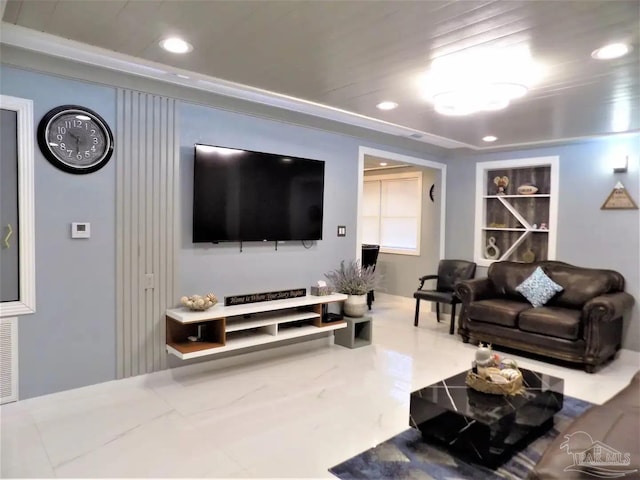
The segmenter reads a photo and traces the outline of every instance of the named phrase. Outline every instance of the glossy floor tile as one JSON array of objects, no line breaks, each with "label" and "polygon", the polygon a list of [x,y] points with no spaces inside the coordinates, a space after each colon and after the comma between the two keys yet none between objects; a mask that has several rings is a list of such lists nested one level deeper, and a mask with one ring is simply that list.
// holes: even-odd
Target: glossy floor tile
[{"label": "glossy floor tile", "polygon": [[[413,327],[413,300],[378,294],[372,313],[374,320],[373,345],[352,350],[333,344],[326,338],[232,358],[215,360],[147,375],[67,391],[1,406],[1,477],[63,478],[332,478],[326,469],[379,443],[407,428],[410,392],[469,368],[476,347],[461,342],[458,336],[448,336],[448,322],[437,323],[431,313],[423,312],[419,328]],[[523,367],[565,378],[565,394],[600,404],[624,387],[639,366],[640,354],[623,350],[618,359],[595,374],[511,354]]]}]

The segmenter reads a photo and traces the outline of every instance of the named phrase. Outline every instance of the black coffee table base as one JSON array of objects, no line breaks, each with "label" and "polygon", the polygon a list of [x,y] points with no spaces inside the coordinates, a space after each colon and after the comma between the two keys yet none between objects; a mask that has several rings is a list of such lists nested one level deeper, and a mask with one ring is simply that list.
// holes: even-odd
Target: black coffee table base
[{"label": "black coffee table base", "polygon": [[456,452],[459,457],[467,461],[477,463],[495,469],[508,460],[519,450],[525,447],[554,426],[553,418],[536,428],[532,428],[515,443],[507,445],[492,441],[490,431],[485,428],[470,429],[464,434],[454,436],[450,435],[446,438],[439,436],[428,425],[421,428],[422,437],[425,441],[437,444]]},{"label": "black coffee table base", "polygon": [[494,468],[508,459],[516,452],[552,427],[554,415],[563,408],[563,380],[522,369],[526,391],[523,395],[511,396],[492,395],[478,392],[465,385],[466,372],[457,375],[412,393],[410,405],[410,425],[420,430],[424,439],[438,443],[454,451],[460,456],[477,463]]}]

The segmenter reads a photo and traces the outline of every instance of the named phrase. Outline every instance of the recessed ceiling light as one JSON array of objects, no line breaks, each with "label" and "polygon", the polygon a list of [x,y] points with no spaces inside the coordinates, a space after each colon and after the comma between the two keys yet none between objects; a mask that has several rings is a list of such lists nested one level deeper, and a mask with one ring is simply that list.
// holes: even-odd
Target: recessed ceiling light
[{"label": "recessed ceiling light", "polygon": [[394,109],[399,106],[398,105],[397,103],[390,101],[384,101],[378,104],[377,103],[377,108],[383,110],[390,110]]},{"label": "recessed ceiling light", "polygon": [[176,53],[181,54],[190,52],[193,50],[193,46],[184,40],[180,38],[176,37],[169,37],[160,41],[160,46],[164,49],[172,53]]},{"label": "recessed ceiling light", "polygon": [[488,142],[494,142],[498,139],[496,138],[498,137],[490,135],[482,138],[483,141]]},{"label": "recessed ceiling light", "polygon": [[625,55],[631,51],[631,47],[629,45],[622,43],[613,43],[594,50],[591,55],[594,59],[605,60],[617,58],[621,57]]},{"label": "recessed ceiling light", "polygon": [[389,164],[386,162],[380,162],[379,165],[382,166],[386,166]]}]

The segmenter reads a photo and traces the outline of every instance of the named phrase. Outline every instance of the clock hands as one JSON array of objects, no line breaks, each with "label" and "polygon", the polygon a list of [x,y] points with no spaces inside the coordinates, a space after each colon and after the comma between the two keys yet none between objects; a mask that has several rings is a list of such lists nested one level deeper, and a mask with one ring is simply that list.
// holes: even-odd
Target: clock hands
[{"label": "clock hands", "polygon": [[71,132],[69,132],[70,136],[75,139],[76,143],[76,150],[78,153],[79,149],[80,137],[76,135],[75,135]]}]

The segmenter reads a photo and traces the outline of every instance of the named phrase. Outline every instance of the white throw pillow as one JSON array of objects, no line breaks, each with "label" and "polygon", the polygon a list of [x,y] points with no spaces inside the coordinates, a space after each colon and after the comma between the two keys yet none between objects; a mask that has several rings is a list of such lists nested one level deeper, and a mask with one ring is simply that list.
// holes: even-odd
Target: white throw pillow
[{"label": "white throw pillow", "polygon": [[546,275],[542,268],[538,266],[535,270],[529,277],[516,287],[516,291],[520,293],[531,303],[533,307],[542,307],[554,296],[559,292],[563,291],[563,287],[558,284]]}]

